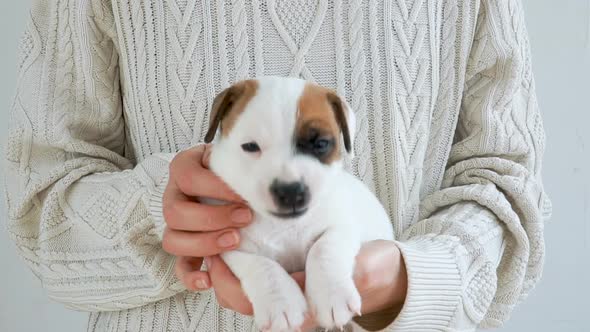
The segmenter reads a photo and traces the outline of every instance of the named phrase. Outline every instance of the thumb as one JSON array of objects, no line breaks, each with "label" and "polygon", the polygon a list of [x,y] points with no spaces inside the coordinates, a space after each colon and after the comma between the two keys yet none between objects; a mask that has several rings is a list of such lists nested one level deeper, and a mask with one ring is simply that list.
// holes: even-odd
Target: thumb
[{"label": "thumb", "polygon": [[215,285],[215,287],[224,287],[232,285],[237,283],[239,285],[240,281],[233,273],[226,263],[221,259],[219,255],[205,257],[205,262],[207,269],[212,281]]},{"label": "thumb", "polygon": [[211,282],[207,273],[208,272],[200,271],[203,259],[194,257],[178,257],[175,264],[175,273],[178,279],[181,280],[187,289],[195,291],[196,290],[202,290],[207,289],[211,286]]},{"label": "thumb", "polygon": [[251,304],[241,286],[239,279],[235,276],[227,265],[217,254],[216,256],[206,257],[205,260],[214,290],[218,298],[223,300],[230,305],[231,309],[240,313],[247,315],[251,315],[253,313]]}]

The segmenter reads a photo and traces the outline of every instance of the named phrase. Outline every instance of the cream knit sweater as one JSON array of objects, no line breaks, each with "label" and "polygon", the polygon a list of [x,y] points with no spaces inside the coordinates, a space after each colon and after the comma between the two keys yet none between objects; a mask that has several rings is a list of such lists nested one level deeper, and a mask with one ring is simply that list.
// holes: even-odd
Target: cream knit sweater
[{"label": "cream knit sweater", "polygon": [[373,190],[389,212],[408,269],[409,287],[404,308],[389,328],[393,331],[466,330],[501,325],[541,277],[544,254],[543,225],[551,210],[541,182],[541,162],[545,138],[535,96],[527,36],[519,0],[85,0],[35,0],[21,43],[18,88],[12,107],[5,165],[9,231],[20,254],[53,299],[75,309],[90,311],[89,331],[252,331],[252,320],[218,307],[212,292],[187,292],[173,274],[174,259],[162,250],[160,240],[162,229],[161,197],[172,153],[202,141],[213,96],[233,81],[262,74],[300,76],[335,89],[349,101],[358,116],[356,156],[347,166]]}]

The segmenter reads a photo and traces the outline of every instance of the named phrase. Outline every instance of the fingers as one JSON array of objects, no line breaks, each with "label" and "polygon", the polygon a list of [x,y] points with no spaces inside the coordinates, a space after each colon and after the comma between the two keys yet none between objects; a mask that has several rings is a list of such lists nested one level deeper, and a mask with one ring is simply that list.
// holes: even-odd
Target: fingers
[{"label": "fingers", "polygon": [[236,248],[239,242],[239,232],[235,229],[228,229],[217,231],[203,233],[179,231],[171,229],[167,227],[164,232],[162,243],[163,249],[167,252],[176,256],[204,257],[214,255]]},{"label": "fingers", "polygon": [[[317,326],[316,320],[311,312],[307,312],[304,322],[299,328],[300,331],[305,332],[314,330]],[[299,272],[291,273],[291,277],[295,280],[304,293],[305,293],[305,272],[301,271]]]},{"label": "fingers", "polygon": [[219,303],[226,308],[231,309],[244,315],[253,315],[252,305],[243,291],[240,282],[225,263],[219,256],[213,256],[205,258],[212,285]]},{"label": "fingers", "polygon": [[202,204],[189,200],[185,195],[171,193],[164,195],[163,204],[163,212],[165,221],[169,227],[176,230],[191,231],[212,231],[224,229],[230,227],[243,227],[250,223],[252,216],[250,209],[244,206],[238,205],[210,205]]},{"label": "fingers", "polygon": [[308,314],[304,322],[300,327],[300,331],[304,332],[308,332],[313,330],[317,328],[317,322],[316,322],[314,317]]},{"label": "fingers", "polygon": [[211,172],[203,167],[201,163],[206,147],[200,146],[179,153],[170,165],[170,179],[164,193],[163,202],[163,212],[166,223],[171,229],[183,231],[213,231],[231,227],[243,227],[251,221],[253,213],[244,205],[233,204],[217,205],[200,204],[194,201],[191,196],[214,198],[226,201],[244,202],[241,198],[234,193],[216,176]]},{"label": "fingers", "polygon": [[207,289],[211,286],[211,282],[207,272],[199,271],[203,260],[202,258],[188,257],[178,257],[176,261],[175,268],[175,273],[178,279],[182,281],[186,288],[193,291],[203,290]]},{"label": "fingers", "polygon": [[[317,327],[317,324],[311,312],[307,312],[305,320],[304,323],[299,327],[300,331],[305,332],[313,330]],[[304,293],[305,291],[305,272],[300,271],[302,272],[296,272],[291,274],[291,276],[297,283]]]},{"label": "fingers", "polygon": [[305,272],[301,272],[296,272],[291,274],[291,276],[297,283],[302,290],[303,291],[305,291]]},{"label": "fingers", "polygon": [[212,172],[203,166],[202,161],[205,149],[202,145],[201,146],[178,153],[170,164],[170,182],[174,184],[179,191],[186,195],[196,197],[204,197],[233,202],[243,202],[243,199],[232,190],[218,177]]}]

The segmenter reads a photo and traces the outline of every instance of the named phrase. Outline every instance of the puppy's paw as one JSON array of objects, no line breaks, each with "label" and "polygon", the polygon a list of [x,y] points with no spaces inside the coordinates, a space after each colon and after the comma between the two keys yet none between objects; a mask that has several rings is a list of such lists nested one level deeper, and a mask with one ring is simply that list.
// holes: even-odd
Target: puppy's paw
[{"label": "puppy's paw", "polygon": [[294,283],[286,283],[282,288],[259,297],[257,301],[253,301],[253,305],[255,320],[258,327],[263,331],[267,332],[297,331],[304,321],[307,310],[307,305],[305,297],[297,285]]},{"label": "puppy's paw", "polygon": [[360,314],[361,306],[361,298],[356,288],[352,279],[346,281],[331,283],[326,282],[317,284],[313,286],[309,285],[307,289],[309,290],[308,297],[311,311],[315,314],[316,321],[320,326],[328,329],[337,328],[343,328],[343,326],[350,322],[353,317]]}]

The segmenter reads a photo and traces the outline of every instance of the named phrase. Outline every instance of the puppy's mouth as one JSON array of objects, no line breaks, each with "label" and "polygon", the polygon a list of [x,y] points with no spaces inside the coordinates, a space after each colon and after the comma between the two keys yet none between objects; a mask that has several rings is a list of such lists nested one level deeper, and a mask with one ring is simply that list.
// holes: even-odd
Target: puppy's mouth
[{"label": "puppy's mouth", "polygon": [[280,212],[269,212],[274,216],[283,219],[291,219],[299,217],[303,215],[309,210],[306,206],[305,208],[299,209],[293,209],[292,211]]}]

